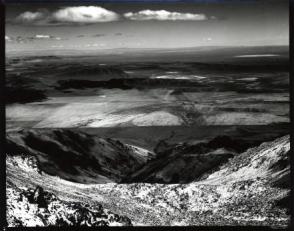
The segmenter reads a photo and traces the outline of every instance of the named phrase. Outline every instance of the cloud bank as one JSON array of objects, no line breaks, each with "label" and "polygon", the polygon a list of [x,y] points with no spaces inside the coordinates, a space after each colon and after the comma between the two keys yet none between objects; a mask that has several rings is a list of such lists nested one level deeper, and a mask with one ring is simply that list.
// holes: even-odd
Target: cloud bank
[{"label": "cloud bank", "polygon": [[150,20],[167,21],[202,21],[212,19],[216,19],[214,16],[208,17],[204,14],[200,13],[198,14],[194,13],[172,12],[165,10],[151,10],[147,9],[136,12],[128,12],[121,15],[117,13],[98,6],[75,6],[71,7],[64,7],[60,9],[56,10],[52,12],[41,10],[34,12],[27,11],[21,14],[15,18],[14,22],[24,24],[44,26],[49,25],[47,26],[54,25],[56,26],[61,25],[78,25],[108,22],[116,21],[122,18],[127,20],[142,21]]},{"label": "cloud bank", "polygon": [[32,12],[26,11],[28,12],[25,12],[19,15],[17,18],[18,21],[28,22],[29,23],[35,21],[37,21],[44,18],[44,13],[42,12]]},{"label": "cloud bank", "polygon": [[23,13],[16,17],[15,22],[18,23],[36,25],[57,25],[80,24],[89,24],[103,22],[108,22],[115,21],[119,19],[119,15],[114,12],[108,10],[98,6],[78,6],[74,7],[65,7],[50,13],[51,12],[36,11],[38,12],[30,12],[28,11]]},{"label": "cloud bank", "polygon": [[171,12],[164,10],[156,10],[158,11],[150,10],[143,10],[135,13],[131,12],[129,12],[124,14],[124,17],[131,20],[136,20],[141,21],[150,20],[169,21],[175,21],[179,20],[184,21],[201,21],[206,20],[208,19],[206,15],[204,14],[183,13],[175,12]]}]

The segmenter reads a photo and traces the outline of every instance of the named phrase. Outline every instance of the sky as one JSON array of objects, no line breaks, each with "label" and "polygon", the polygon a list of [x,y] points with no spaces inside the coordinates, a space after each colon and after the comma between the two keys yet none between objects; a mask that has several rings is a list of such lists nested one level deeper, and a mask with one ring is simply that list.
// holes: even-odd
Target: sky
[{"label": "sky", "polygon": [[65,49],[82,50],[94,50],[124,48],[156,48],[154,49],[212,46],[255,46],[288,45],[289,39],[289,29],[288,0],[239,0],[203,1],[196,3],[157,3],[131,2],[127,3],[111,2],[107,3],[96,1],[89,2],[53,3],[48,4],[42,3],[6,3],[6,51],[12,51]]}]

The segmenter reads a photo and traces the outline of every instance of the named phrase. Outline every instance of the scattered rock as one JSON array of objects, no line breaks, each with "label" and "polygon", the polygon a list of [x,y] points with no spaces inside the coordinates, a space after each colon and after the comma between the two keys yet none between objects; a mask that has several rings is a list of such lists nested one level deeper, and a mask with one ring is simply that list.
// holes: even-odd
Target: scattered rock
[{"label": "scattered rock", "polygon": [[7,206],[7,214],[9,226],[15,227],[28,226],[112,226],[132,226],[132,222],[129,218],[104,210],[101,205],[91,206],[78,202],[68,202],[60,200],[53,194],[45,191],[42,187],[38,186],[34,189],[31,188],[24,190],[13,188],[7,188],[8,195]]}]

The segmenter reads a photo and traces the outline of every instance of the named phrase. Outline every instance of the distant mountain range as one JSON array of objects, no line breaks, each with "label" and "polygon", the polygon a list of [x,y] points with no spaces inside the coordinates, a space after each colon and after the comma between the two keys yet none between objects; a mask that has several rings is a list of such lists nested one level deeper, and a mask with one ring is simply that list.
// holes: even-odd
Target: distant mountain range
[{"label": "distant mountain range", "polygon": [[95,56],[104,61],[121,62],[121,58],[126,57],[123,62],[153,61],[162,61],[166,62],[175,61],[201,61],[205,62],[228,61],[238,55],[271,54],[281,55],[281,58],[289,58],[289,46],[242,46],[238,47],[228,46],[203,46],[201,47],[167,48],[159,49],[161,48],[118,48],[114,49],[84,50],[65,49],[59,50],[49,50],[25,51],[19,52],[10,51],[6,53],[6,57],[39,56],[79,56]]}]

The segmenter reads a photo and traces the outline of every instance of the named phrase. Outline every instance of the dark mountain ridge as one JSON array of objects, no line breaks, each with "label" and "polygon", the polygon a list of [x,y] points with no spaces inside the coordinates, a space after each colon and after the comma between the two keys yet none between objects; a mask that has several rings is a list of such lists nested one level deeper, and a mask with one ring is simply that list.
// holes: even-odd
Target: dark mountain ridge
[{"label": "dark mountain ridge", "polygon": [[148,157],[139,154],[139,152],[130,146],[122,144],[120,141],[112,139],[103,139],[80,132],[79,133],[61,129],[48,131],[24,130],[13,134],[9,134],[7,138],[7,146],[6,152],[12,155],[22,154],[36,156],[40,170],[52,175],[56,175],[60,177],[71,181],[83,183],[96,183],[119,182],[121,178],[140,168],[147,161]]},{"label": "dark mountain ridge", "polygon": [[124,143],[116,139],[106,138],[101,138],[96,135],[90,134],[80,131],[75,131],[68,129],[55,129],[49,130],[39,129],[31,129],[8,133],[7,138],[6,152],[10,155],[15,155],[34,156],[37,160],[38,169],[48,174],[57,176],[70,181],[82,183],[105,183],[109,182],[124,183],[140,182],[157,183],[189,183],[201,178],[216,169],[222,164],[227,162],[231,158],[248,149],[249,148],[260,144],[260,140],[244,140],[227,136],[218,136],[206,142],[190,143],[174,143],[170,144],[169,141],[172,137],[160,140],[152,152],[145,149]]}]

